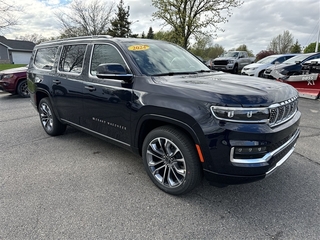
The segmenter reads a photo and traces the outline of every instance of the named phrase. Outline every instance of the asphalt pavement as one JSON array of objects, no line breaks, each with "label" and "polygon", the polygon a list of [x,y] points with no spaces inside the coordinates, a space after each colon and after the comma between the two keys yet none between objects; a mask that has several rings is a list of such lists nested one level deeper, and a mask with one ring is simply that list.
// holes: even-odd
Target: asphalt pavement
[{"label": "asphalt pavement", "polygon": [[46,135],[40,124],[38,116],[28,99],[23,99],[0,91],[0,239],[159,239],[315,239],[319,239],[320,233],[320,162],[319,158],[320,148],[320,100],[299,99],[299,108],[302,113],[301,125],[301,134],[293,154],[278,170],[269,177],[261,181],[249,184],[216,188],[203,181],[202,185],[189,194],[177,197],[166,194],[154,186],[145,172],[140,157],[106,142],[71,128],[62,136],[52,137]]}]

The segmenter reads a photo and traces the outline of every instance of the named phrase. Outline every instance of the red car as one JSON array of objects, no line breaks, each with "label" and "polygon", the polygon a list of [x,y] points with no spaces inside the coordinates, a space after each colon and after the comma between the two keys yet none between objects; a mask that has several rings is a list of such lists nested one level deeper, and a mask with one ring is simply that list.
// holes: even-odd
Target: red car
[{"label": "red car", "polygon": [[27,79],[26,75],[27,71],[27,67],[20,67],[18,68],[14,68],[1,71],[0,72],[0,89],[7,92],[14,94],[19,94],[19,96],[24,97],[29,97],[29,93],[27,85]]}]

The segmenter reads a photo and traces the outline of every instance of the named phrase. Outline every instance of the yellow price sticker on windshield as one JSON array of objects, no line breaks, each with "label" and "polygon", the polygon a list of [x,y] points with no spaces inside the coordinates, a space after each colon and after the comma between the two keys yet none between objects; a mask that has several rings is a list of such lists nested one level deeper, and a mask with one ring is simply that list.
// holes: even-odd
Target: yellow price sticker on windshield
[{"label": "yellow price sticker on windshield", "polygon": [[128,49],[128,50],[133,51],[141,51],[148,50],[150,47],[147,45],[131,45],[133,46],[129,46]]}]

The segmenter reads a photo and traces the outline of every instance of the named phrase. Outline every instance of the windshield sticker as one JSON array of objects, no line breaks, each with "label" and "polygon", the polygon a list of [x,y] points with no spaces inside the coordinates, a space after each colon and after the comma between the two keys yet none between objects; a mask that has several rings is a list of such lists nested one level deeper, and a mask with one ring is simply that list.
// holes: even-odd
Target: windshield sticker
[{"label": "windshield sticker", "polygon": [[147,45],[131,45],[133,46],[129,46],[128,49],[128,50],[133,51],[141,51],[148,50],[150,47]]}]

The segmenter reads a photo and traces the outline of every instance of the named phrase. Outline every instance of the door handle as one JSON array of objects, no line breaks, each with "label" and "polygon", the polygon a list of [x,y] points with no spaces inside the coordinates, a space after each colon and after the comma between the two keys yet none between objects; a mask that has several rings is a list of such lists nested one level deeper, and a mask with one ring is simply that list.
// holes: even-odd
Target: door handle
[{"label": "door handle", "polygon": [[85,86],[85,90],[86,89],[90,91],[95,91],[97,89],[95,87],[89,86]]},{"label": "door handle", "polygon": [[59,80],[53,80],[53,83],[57,84],[61,84],[61,81]]}]

